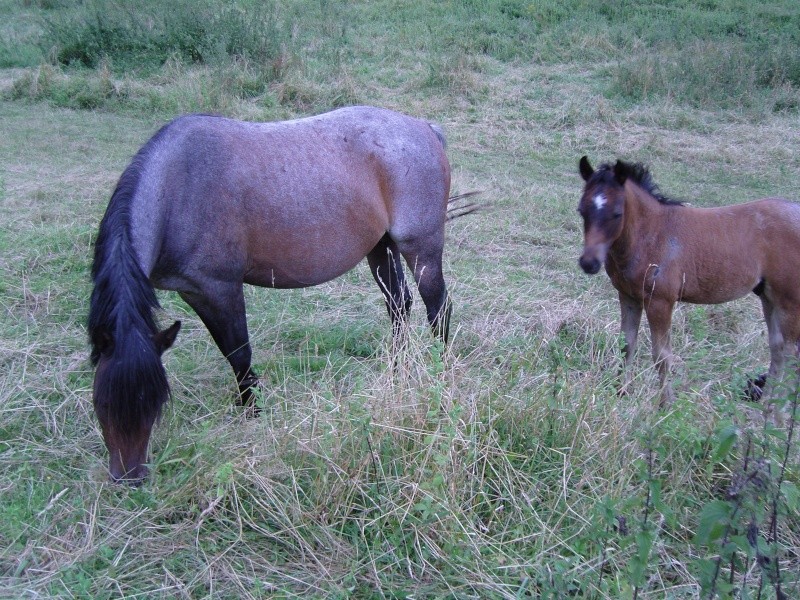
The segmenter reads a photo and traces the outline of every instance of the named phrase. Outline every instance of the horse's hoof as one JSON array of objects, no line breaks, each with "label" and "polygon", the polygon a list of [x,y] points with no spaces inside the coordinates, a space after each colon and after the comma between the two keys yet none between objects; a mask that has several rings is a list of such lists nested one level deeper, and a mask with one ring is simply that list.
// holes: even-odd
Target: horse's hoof
[{"label": "horse's hoof", "polygon": [[259,386],[259,379],[253,379],[240,386],[239,393],[237,400],[237,405],[245,409],[245,417],[250,418],[258,417],[261,412],[261,408],[258,404],[258,394],[254,392]]},{"label": "horse's hoof", "polygon": [[767,375],[763,374],[755,378],[749,378],[747,381],[746,387],[743,394],[746,401],[757,402],[761,400],[766,383]]},{"label": "horse's hoof", "polygon": [[250,419],[256,418],[260,416],[262,409],[253,402],[249,404],[244,406],[244,412],[245,418]]}]

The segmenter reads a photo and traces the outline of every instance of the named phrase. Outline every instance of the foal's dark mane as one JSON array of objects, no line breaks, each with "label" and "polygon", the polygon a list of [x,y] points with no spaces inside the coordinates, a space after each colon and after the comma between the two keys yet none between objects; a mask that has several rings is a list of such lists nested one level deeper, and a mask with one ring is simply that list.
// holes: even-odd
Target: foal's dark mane
[{"label": "foal's dark mane", "polygon": [[661,193],[658,186],[653,180],[648,167],[640,163],[629,163],[618,160],[616,164],[604,163],[599,166],[591,180],[601,181],[605,184],[617,183],[615,175],[615,170],[623,172],[627,178],[632,180],[636,183],[662,204],[674,206],[685,206],[684,202],[667,197]]}]

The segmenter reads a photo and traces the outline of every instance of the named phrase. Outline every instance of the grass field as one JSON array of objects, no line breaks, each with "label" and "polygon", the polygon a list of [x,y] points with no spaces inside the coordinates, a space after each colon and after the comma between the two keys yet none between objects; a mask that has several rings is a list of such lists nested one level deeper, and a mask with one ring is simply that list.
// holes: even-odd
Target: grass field
[{"label": "grass field", "polygon": [[[0,0],[0,598],[729,598],[800,598],[800,479],[794,419],[781,431],[766,425],[758,407],[740,401],[745,381],[768,366],[766,332],[755,297],[717,306],[681,305],[672,324],[677,402],[667,411],[657,411],[658,390],[645,329],[632,394],[618,398],[615,385],[621,345],[616,294],[606,276],[587,277],[577,266],[583,231],[576,209],[582,186],[576,163],[586,153],[594,164],[619,157],[648,164],[664,193],[699,206],[714,206],[774,195],[800,200],[800,6],[791,0],[628,1],[542,0],[179,2],[47,0]],[[380,105],[438,121],[446,132],[455,193],[482,189],[486,211],[448,224],[445,269],[454,307],[452,343],[444,350],[428,334],[420,298],[415,301],[410,345],[397,371],[390,369],[390,324],[366,264],[330,284],[297,291],[246,290],[255,366],[263,376],[263,414],[248,421],[235,405],[233,375],[197,317],[174,295],[162,293],[160,322],[184,321],[176,346],[164,356],[174,396],[151,440],[151,477],[136,490],[107,482],[107,454],[92,407],[86,321],[93,239],[114,184],[132,155],[164,121],[183,112],[206,111],[252,120],[288,119],[355,103]]]}]

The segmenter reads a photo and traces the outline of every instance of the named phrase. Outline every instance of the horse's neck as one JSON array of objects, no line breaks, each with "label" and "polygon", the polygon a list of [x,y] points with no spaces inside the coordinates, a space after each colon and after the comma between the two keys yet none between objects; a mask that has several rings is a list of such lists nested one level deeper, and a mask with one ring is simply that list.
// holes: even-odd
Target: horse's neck
[{"label": "horse's neck", "polygon": [[610,248],[616,262],[620,268],[624,269],[630,260],[639,253],[641,246],[654,239],[657,233],[662,227],[666,207],[636,184],[628,181],[625,186],[625,221],[621,235]]}]

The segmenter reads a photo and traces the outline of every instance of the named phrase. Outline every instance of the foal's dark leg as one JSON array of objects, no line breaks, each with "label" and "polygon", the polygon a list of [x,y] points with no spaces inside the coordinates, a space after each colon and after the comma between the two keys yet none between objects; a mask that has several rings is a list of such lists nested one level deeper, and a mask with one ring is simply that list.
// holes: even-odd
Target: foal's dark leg
[{"label": "foal's dark leg", "polygon": [[215,289],[215,298],[204,295],[184,293],[179,294],[195,311],[209,330],[217,346],[230,363],[236,377],[240,394],[240,403],[245,406],[252,403],[252,387],[257,384],[258,376],[251,368],[251,350],[247,327],[243,290],[241,285],[231,285],[222,290]]},{"label": "foal's dark leg", "polygon": [[625,339],[625,345],[623,349],[622,386],[619,391],[620,394],[625,394],[630,383],[631,379],[631,363],[636,352],[639,330],[643,308],[642,302],[631,297],[619,291],[619,298],[621,313],[621,329]]},{"label": "foal's dark leg", "polygon": [[402,347],[405,339],[405,326],[412,303],[412,296],[405,279],[399,250],[396,244],[386,233],[376,246],[368,253],[367,258],[372,274],[383,294],[386,306],[392,323],[393,335],[393,342],[396,349]]}]

